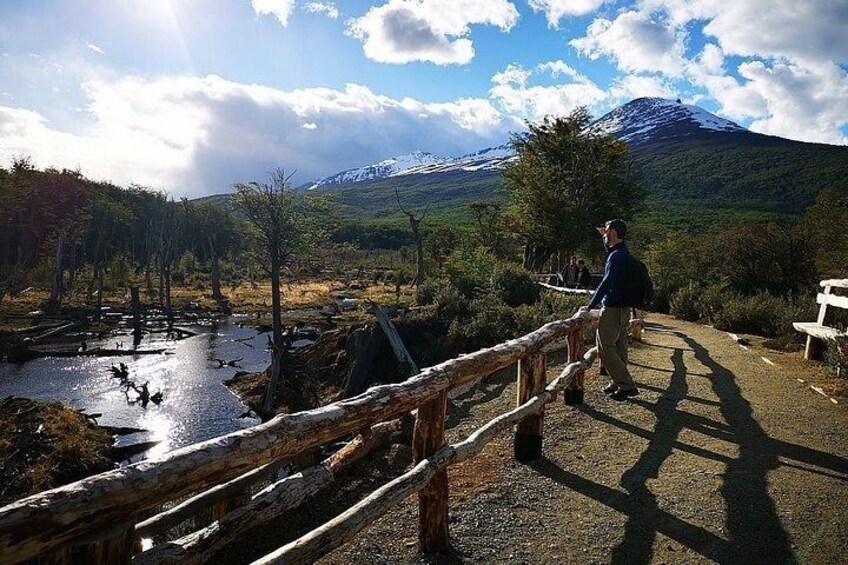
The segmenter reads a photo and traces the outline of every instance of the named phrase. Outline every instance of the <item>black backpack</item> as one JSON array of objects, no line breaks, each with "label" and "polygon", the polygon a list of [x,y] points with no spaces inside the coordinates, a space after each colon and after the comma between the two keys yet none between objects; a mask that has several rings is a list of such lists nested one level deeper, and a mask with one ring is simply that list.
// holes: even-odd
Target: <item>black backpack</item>
[{"label": "black backpack", "polygon": [[644,309],[650,305],[653,298],[654,290],[653,284],[647,268],[643,262],[632,255],[628,255],[628,263],[624,297],[627,305],[635,308]]}]

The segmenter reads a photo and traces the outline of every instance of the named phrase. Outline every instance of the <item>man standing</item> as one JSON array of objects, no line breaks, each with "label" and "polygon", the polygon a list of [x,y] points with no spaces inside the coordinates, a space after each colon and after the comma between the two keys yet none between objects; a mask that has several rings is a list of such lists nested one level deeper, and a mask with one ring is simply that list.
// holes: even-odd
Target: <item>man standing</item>
[{"label": "man standing", "polygon": [[582,313],[601,305],[602,309],[597,331],[597,345],[600,358],[613,382],[601,390],[618,402],[640,394],[627,366],[630,315],[633,304],[627,304],[627,285],[634,282],[626,280],[628,273],[629,254],[624,241],[627,230],[625,222],[619,219],[607,221],[604,227],[597,228],[609,253],[606,263],[604,277],[587,307],[580,308]]}]

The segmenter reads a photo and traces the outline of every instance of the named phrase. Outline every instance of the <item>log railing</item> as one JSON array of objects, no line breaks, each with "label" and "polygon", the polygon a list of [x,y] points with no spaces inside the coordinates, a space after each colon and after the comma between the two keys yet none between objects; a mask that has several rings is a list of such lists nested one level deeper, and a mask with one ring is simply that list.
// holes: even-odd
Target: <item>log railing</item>
[{"label": "log railing", "polygon": [[[542,448],[544,408],[561,390],[566,403],[582,402],[582,374],[595,358],[596,350],[583,351],[585,326],[596,313],[550,323],[522,337],[430,367],[403,382],[371,388],[360,395],[309,411],[277,416],[266,423],[177,450],[160,457],[83,479],[78,482],[25,498],[0,509],[0,555],[4,564],[39,558],[117,563],[204,563],[220,549],[254,527],[296,507],[333,482],[338,473],[402,428],[402,420],[417,410],[412,442],[415,466],[333,520],[265,557],[261,562],[308,562],[340,546],[402,499],[417,492],[419,496],[419,542],[426,552],[448,547],[448,492],[447,467],[476,455],[496,435],[515,425],[515,457],[522,462],[539,458]],[[484,377],[518,362],[518,408],[493,420],[456,445],[444,445],[445,417],[451,391],[463,390]],[[277,481],[270,477],[281,462],[353,433],[356,438],[329,459]],[[143,551],[139,539],[165,531],[215,504],[217,521],[190,534]],[[569,363],[554,381],[546,383],[546,354],[569,345]],[[247,496],[248,486],[264,479],[273,482],[254,496]],[[170,509],[143,520],[163,504],[194,495]]]}]

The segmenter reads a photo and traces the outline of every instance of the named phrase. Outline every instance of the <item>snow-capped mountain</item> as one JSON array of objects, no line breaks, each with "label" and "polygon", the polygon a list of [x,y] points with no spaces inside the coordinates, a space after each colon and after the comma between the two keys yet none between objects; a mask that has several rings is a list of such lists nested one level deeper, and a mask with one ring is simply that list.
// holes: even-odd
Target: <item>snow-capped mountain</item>
[{"label": "snow-capped mountain", "polygon": [[747,130],[735,123],[715,115],[697,106],[684,104],[679,101],[656,98],[638,98],[619,107],[605,115],[591,125],[588,131],[609,134],[635,145],[674,137],[687,136],[713,131],[722,132],[743,132]]},{"label": "snow-capped mountain", "polygon": [[377,163],[348,170],[320,179],[306,185],[309,190],[324,186],[349,184],[382,178],[406,173],[411,169],[438,165],[449,160],[428,152],[416,151],[384,160]]},{"label": "snow-capped mountain", "polygon": [[[600,118],[589,127],[590,132],[612,135],[635,146],[649,142],[701,135],[713,132],[748,132],[744,128],[733,122],[715,115],[699,107],[672,100],[657,98],[638,98],[619,107]],[[509,144],[502,144],[453,158],[442,157],[426,152],[418,151],[387,159],[378,163],[344,171],[306,184],[305,188],[312,189],[323,187],[327,188],[408,175],[459,172],[496,171],[504,168],[516,155]]]},{"label": "snow-capped mountain", "polygon": [[378,163],[353,169],[322,178],[304,186],[310,190],[320,187],[327,187],[381,179],[396,176],[464,171],[468,172],[494,170],[501,168],[515,156],[510,145],[505,144],[483,149],[473,153],[454,158],[445,158],[429,153],[419,151],[384,160]]},{"label": "snow-capped mountain", "polygon": [[[633,162],[638,167],[652,202],[675,205],[675,214],[693,211],[695,223],[704,221],[701,210],[728,210],[777,211],[799,215],[824,187],[848,192],[848,147],[800,142],[753,132],[695,106],[657,98],[639,98],[615,109],[589,126],[590,131],[615,136],[630,143]],[[469,201],[503,197],[501,171],[515,157],[510,145],[498,145],[454,158],[447,158],[423,152],[415,152],[336,174],[301,186],[335,192],[337,201],[350,217],[389,217],[399,214],[395,194],[411,206],[432,206],[433,210],[452,213],[465,209]],[[231,201],[231,194],[206,197],[225,206]]]}]

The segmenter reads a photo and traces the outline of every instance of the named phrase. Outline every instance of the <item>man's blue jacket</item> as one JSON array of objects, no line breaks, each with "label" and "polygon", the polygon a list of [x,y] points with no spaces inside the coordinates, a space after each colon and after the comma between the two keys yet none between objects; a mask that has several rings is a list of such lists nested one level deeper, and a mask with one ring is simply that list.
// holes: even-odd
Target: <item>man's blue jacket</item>
[{"label": "man's blue jacket", "polygon": [[589,309],[593,309],[600,305],[610,307],[621,307],[628,306],[625,302],[625,279],[629,255],[627,248],[623,241],[608,249],[609,253],[606,261],[604,278],[598,287],[588,306]]}]

